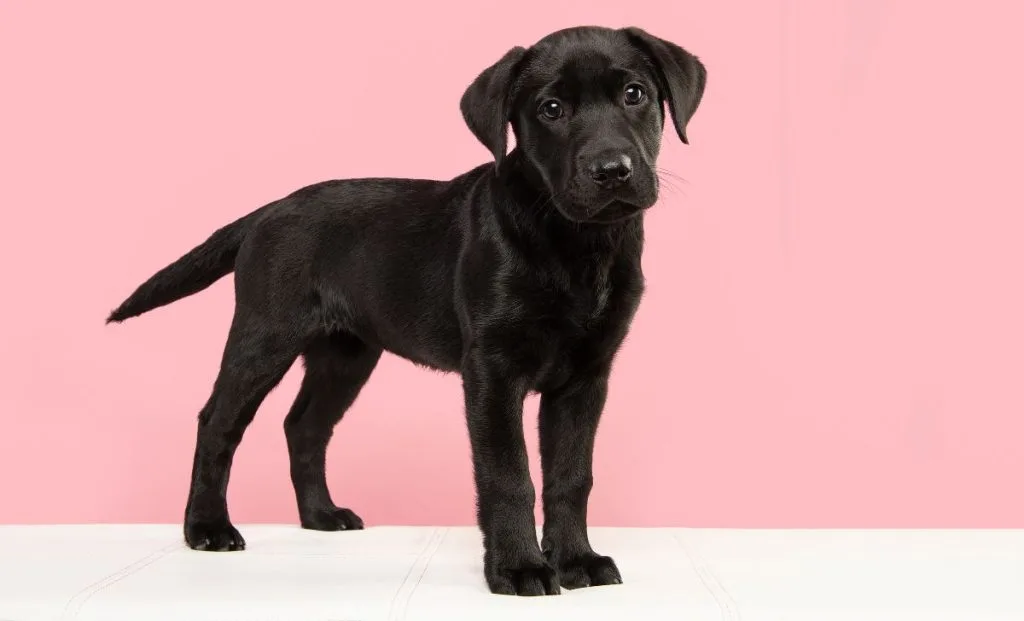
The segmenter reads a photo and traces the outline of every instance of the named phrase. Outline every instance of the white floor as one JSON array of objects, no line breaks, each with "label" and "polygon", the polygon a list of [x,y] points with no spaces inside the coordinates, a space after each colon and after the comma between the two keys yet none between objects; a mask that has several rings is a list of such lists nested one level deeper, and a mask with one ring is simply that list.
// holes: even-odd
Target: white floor
[{"label": "white floor", "polygon": [[110,621],[301,620],[343,621],[410,620],[478,621],[575,619],[804,621],[889,620],[965,621],[1024,620],[1024,531],[764,531],[672,529],[592,529],[591,538],[597,550],[616,558],[624,578],[624,585],[586,589],[542,599],[489,595],[482,580],[480,539],[474,528],[424,528],[378,527],[359,532],[316,533],[289,526],[250,526],[241,528],[249,547],[242,553],[198,553],[183,547],[179,525],[0,526],[0,621],[83,619]]}]

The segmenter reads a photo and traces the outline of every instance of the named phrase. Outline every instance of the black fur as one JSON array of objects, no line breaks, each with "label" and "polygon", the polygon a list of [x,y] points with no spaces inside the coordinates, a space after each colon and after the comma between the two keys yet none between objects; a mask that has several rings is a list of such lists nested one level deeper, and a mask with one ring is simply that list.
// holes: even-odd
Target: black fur
[{"label": "black fur", "polygon": [[[460,102],[467,124],[496,160],[449,180],[373,179],[329,181],[301,189],[232,223],[145,283],[108,318],[117,323],[199,291],[234,270],[236,306],[219,374],[201,414],[184,529],[186,543],[197,550],[243,550],[245,541],[229,521],[225,495],[233,454],[262,400],[299,356],[306,369],[300,392],[284,423],[302,526],[325,531],[363,528],[358,515],[333,503],[324,478],[325,451],[333,428],[356,398],[384,350],[433,369],[462,373],[477,492],[479,525],[485,538],[485,577],[492,592],[525,595],[558,593],[560,585],[568,588],[621,582],[613,560],[593,552],[587,538],[586,517],[594,442],[614,357],[626,334],[642,293],[643,214],[657,199],[656,161],[668,103],[680,140],[704,90],[705,70],[695,56],[640,30],[587,27],[555,32],[528,49],[515,48],[473,81]],[[522,423],[523,398],[533,391],[541,393],[540,424],[544,517],[542,545],[535,538],[534,490],[529,477]],[[517,147],[506,155],[506,131],[511,123]]]}]

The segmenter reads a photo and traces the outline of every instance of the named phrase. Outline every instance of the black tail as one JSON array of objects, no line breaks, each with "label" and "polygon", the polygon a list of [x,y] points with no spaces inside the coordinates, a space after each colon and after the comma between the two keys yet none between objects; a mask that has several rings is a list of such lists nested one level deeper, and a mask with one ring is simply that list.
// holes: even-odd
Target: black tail
[{"label": "black tail", "polygon": [[237,253],[250,228],[251,223],[263,209],[259,209],[216,231],[204,242],[173,263],[161,270],[141,285],[107,318],[106,323],[120,322],[202,291],[234,270],[234,264]]}]

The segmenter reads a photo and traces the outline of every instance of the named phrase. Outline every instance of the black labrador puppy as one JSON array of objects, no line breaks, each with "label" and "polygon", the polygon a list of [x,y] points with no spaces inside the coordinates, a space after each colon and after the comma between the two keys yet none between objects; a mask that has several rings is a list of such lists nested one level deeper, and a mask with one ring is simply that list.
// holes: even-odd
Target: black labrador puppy
[{"label": "black labrador puppy", "polygon": [[[588,540],[586,520],[594,443],[614,358],[626,334],[644,289],[641,261],[644,211],[657,201],[659,184],[655,166],[668,105],[680,140],[703,95],[706,71],[697,58],[678,46],[635,28],[578,27],[555,32],[528,49],[516,46],[474,80],[460,101],[466,123],[495,159],[449,181],[374,178],[329,181],[309,186],[238,219],[141,285],[107,320],[117,323],[200,291],[234,270],[236,304],[222,362],[210,399],[201,410],[184,530],[185,542],[196,550],[241,550],[245,541],[229,520],[225,496],[233,455],[259,405],[299,356],[304,360],[305,377],[284,424],[302,527],[320,530],[360,529],[361,518],[333,502],[325,481],[325,453],[332,430],[356,398],[385,350],[431,369],[461,373],[472,452],[487,584],[494,593],[533,595],[558,593],[560,589],[621,582],[613,559],[595,553]],[[542,546],[537,542],[534,516],[535,491],[529,476],[522,421],[523,398],[539,391],[544,520]],[[516,147],[507,154],[507,125],[512,124]]]}]

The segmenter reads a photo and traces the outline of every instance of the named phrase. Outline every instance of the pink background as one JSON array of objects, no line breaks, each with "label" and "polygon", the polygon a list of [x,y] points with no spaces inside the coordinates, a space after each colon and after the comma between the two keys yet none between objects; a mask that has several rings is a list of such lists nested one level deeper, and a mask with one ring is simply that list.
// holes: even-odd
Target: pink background
[{"label": "pink background", "polygon": [[[843,1],[518,1],[500,14],[478,2],[249,3],[245,2],[3,2],[0,6],[0,200],[3,211],[0,389],[0,522],[177,521],[182,517],[199,409],[209,393],[230,319],[231,279],[202,294],[119,327],[104,327],[104,314],[144,279],[233,218],[301,186],[328,178],[374,175],[450,178],[488,158],[461,121],[457,102],[469,80],[514,44],[529,44],[553,29],[580,23],[638,25],[699,53],[710,71],[709,87],[685,148],[668,133],[662,163],[689,181],[667,191],[649,219],[648,294],[619,363],[598,444],[591,523],[605,525],[782,526],[1024,526],[1024,192],[1020,177],[1024,134],[1019,2]],[[472,523],[473,495],[459,381],[387,357],[332,443],[328,470],[336,498],[373,524]],[[281,423],[299,380],[297,367],[268,399],[240,448],[231,482],[230,507],[235,522],[296,521]],[[535,399],[526,422],[535,456]]]}]

